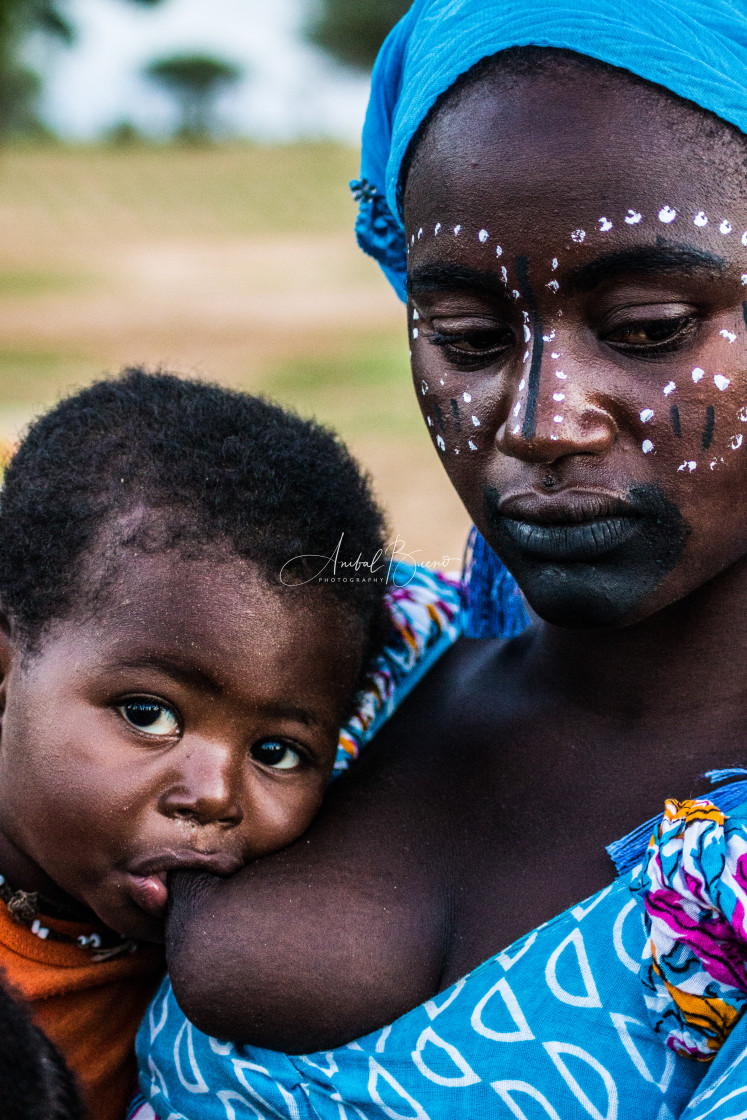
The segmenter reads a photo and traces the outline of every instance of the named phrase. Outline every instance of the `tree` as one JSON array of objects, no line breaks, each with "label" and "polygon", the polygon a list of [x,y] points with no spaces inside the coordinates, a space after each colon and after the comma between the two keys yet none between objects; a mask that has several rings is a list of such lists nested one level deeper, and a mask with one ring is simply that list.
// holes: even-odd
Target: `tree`
[{"label": "tree", "polygon": [[233,63],[210,56],[194,54],[190,55],[177,55],[155,60],[143,70],[146,76],[169,92],[177,101],[180,117],[177,135],[182,139],[202,141],[211,136],[214,119],[215,101],[222,89],[238,81],[242,75],[242,69]]},{"label": "tree", "polygon": [[[24,51],[30,38],[39,35],[69,46],[75,39],[75,29],[66,13],[66,0],[0,0],[0,138],[11,132],[28,131],[38,126],[36,104],[42,80],[23,60]],[[161,0],[130,0],[145,8],[155,6]]]},{"label": "tree", "polygon": [[360,69],[370,69],[384,39],[393,26],[411,6],[411,0],[317,0],[317,13],[307,24],[305,37],[342,62]]}]

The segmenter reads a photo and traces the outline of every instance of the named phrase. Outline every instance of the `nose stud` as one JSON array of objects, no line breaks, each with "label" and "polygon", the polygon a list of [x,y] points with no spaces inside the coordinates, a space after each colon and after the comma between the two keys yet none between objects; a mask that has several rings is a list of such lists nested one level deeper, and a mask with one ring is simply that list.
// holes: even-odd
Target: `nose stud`
[{"label": "nose stud", "polygon": [[556,484],[556,478],[551,472],[547,472],[542,479],[542,484],[546,489],[551,490]]}]

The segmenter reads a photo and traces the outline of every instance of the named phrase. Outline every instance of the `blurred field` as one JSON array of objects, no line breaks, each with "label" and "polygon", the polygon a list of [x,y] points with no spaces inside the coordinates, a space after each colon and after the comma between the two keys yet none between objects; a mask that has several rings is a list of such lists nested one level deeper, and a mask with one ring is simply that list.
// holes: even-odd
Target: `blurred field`
[{"label": "blurred field", "polygon": [[336,427],[373,475],[393,529],[422,560],[460,557],[468,521],[442,470],[422,424],[409,381],[403,311],[373,263],[356,249],[352,233],[354,206],[345,185],[356,172],[357,153],[340,145],[314,145],[274,148],[235,146],[210,148],[119,148],[11,147],[0,154],[0,441],[12,441],[32,415],[68,390],[126,364],[141,363],[209,377],[270,396]]}]

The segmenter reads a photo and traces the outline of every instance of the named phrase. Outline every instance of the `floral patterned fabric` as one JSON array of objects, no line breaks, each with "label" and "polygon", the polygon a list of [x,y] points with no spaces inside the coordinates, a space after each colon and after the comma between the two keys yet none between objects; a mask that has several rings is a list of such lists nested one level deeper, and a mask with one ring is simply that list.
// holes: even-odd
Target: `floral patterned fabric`
[{"label": "floral patterned fabric", "polygon": [[652,838],[646,863],[634,887],[644,906],[648,935],[641,973],[649,1015],[656,1030],[670,1049],[700,1061],[711,1062],[747,1008],[747,806],[741,806],[727,816],[714,802],[706,798],[681,802],[670,800]]}]

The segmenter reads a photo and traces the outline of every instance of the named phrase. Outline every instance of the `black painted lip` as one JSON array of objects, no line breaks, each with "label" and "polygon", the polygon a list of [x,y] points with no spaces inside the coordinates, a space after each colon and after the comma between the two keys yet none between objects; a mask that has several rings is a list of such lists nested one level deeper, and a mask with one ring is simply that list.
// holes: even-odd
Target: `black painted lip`
[{"label": "black painted lip", "polygon": [[611,552],[627,542],[640,529],[640,520],[635,517],[619,516],[603,517],[583,522],[544,524],[505,517],[500,517],[499,524],[503,531],[523,553],[540,559],[561,561],[578,561],[591,560]]}]

